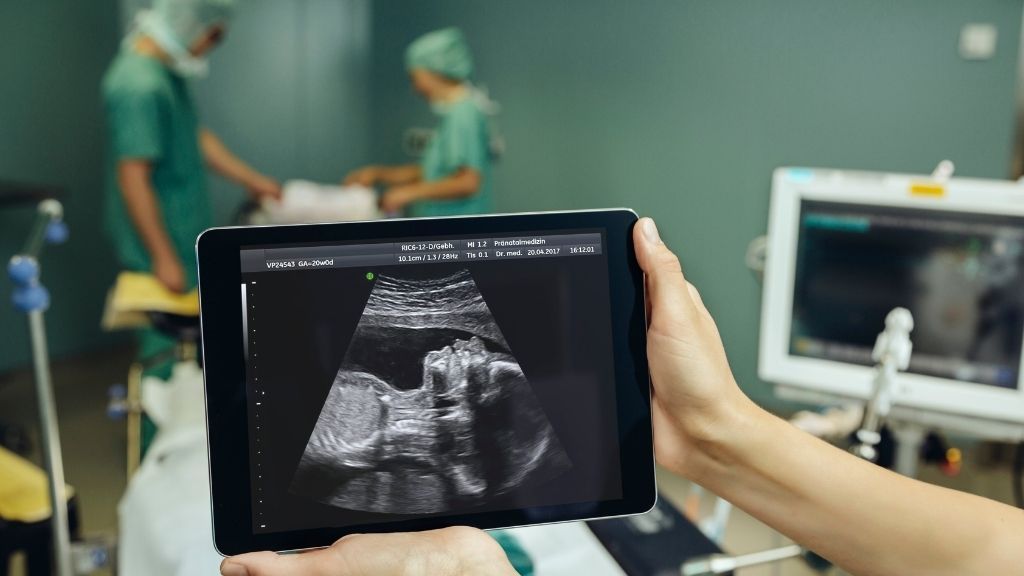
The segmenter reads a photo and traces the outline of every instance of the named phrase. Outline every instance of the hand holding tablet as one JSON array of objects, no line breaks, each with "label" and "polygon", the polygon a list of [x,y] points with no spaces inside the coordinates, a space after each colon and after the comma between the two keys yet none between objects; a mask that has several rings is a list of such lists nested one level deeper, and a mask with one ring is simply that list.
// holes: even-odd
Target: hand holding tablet
[{"label": "hand holding tablet", "polygon": [[255,550],[291,550],[326,546],[348,533],[418,530],[454,525],[493,528],[644,512],[655,500],[642,278],[630,237],[635,214],[623,210],[209,230],[198,241],[215,541],[226,555]]}]

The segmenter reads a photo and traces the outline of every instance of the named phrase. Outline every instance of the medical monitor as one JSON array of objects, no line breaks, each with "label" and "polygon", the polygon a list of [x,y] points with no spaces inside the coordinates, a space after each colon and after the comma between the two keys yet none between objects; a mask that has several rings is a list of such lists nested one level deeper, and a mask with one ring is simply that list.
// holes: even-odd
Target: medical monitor
[{"label": "medical monitor", "polygon": [[958,179],[938,183],[927,176],[781,168],[774,173],[763,300],[759,373],[765,381],[849,398],[866,399],[870,394],[873,375],[872,349],[888,312],[895,307],[906,307],[914,316],[913,351],[907,372],[900,375],[893,396],[894,406],[1010,423],[1024,423],[1024,397],[1021,366],[1024,343],[1024,188],[1014,182]]}]

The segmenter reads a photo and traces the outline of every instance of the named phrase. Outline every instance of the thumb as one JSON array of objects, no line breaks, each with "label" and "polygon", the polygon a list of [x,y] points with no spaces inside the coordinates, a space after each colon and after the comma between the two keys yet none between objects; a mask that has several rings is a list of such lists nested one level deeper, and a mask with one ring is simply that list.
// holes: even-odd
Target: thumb
[{"label": "thumb", "polygon": [[271,552],[261,552],[245,554],[228,558],[221,563],[220,571],[223,576],[327,576],[334,573],[326,571],[328,560],[325,550],[319,550],[310,552],[298,554],[279,555]]},{"label": "thumb", "polygon": [[692,301],[689,286],[684,277],[679,259],[663,242],[653,219],[645,217],[639,220],[632,231],[637,260],[646,277],[646,288],[651,314],[650,319],[666,314],[670,316],[685,315],[691,311]]}]

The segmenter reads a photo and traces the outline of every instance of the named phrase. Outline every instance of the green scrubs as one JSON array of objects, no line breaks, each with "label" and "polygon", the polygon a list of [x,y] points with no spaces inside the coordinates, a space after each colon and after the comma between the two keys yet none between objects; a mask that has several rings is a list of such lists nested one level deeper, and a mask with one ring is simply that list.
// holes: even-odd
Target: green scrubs
[{"label": "green scrubs", "polygon": [[110,148],[106,197],[106,225],[113,239],[122,266],[128,270],[151,271],[150,257],[127,211],[117,180],[117,162],[128,159],[146,160],[152,163],[152,181],[168,235],[186,273],[187,288],[194,288],[197,282],[197,268],[194,252],[196,236],[211,225],[211,210],[207,191],[206,174],[200,147],[198,118],[185,80],[172,72],[158,60],[124,49],[116,58],[104,77],[102,91],[107,118]]},{"label": "green scrubs", "polygon": [[[170,241],[183,266],[188,290],[197,285],[197,265],[193,250],[196,236],[211,225],[212,216],[206,185],[206,175],[199,143],[199,126],[196,111],[185,80],[172,72],[158,60],[124,49],[117,55],[103,79],[102,94],[107,120],[109,142],[106,191],[106,225],[122,267],[128,270],[150,272],[150,257],[127,211],[117,178],[117,163],[122,160],[146,160],[152,164],[151,180]],[[173,367],[175,339],[152,329],[138,330],[138,358],[147,364],[146,375],[169,379]],[[155,427],[149,418],[143,417],[142,450],[144,454],[155,434]]]},{"label": "green scrubs", "polygon": [[[106,226],[114,244],[121,266],[128,270],[150,272],[150,257],[127,211],[117,178],[118,161],[130,159],[150,161],[152,166],[151,179],[167,233],[185,271],[187,290],[197,285],[197,267],[194,251],[195,238],[212,223],[204,163],[199,144],[199,127],[197,115],[186,81],[156,59],[125,49],[118,54],[103,79],[102,92],[108,127],[109,143],[106,192]],[[154,330],[140,330],[139,335],[139,359],[149,359],[173,349],[175,340]],[[171,363],[166,363],[150,373],[169,378]]]},{"label": "green scrubs", "polygon": [[443,114],[439,128],[427,147],[421,162],[424,181],[436,181],[451,177],[461,168],[472,168],[481,174],[481,188],[472,196],[448,200],[431,200],[414,202],[410,207],[409,214],[417,217],[488,213],[492,211],[489,141],[489,129],[486,115],[471,98],[467,97],[451,104]]}]

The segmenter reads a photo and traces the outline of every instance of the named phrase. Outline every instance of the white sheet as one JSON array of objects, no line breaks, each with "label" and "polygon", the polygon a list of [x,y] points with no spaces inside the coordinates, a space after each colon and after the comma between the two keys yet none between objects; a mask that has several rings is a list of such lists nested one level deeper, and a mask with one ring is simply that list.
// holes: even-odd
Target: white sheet
[{"label": "white sheet", "polygon": [[122,576],[193,576],[218,574],[221,558],[213,546],[202,374],[194,363],[176,365],[171,379],[165,383],[144,381],[142,391],[143,404],[161,428],[140,467],[132,479],[119,505],[120,531],[118,552],[119,572]]},{"label": "white sheet", "polygon": [[262,203],[263,214],[269,224],[287,224],[367,220],[380,218],[376,194],[373,189],[361,186],[343,186],[322,184],[304,180],[291,180],[284,183],[281,201],[268,200]]}]

